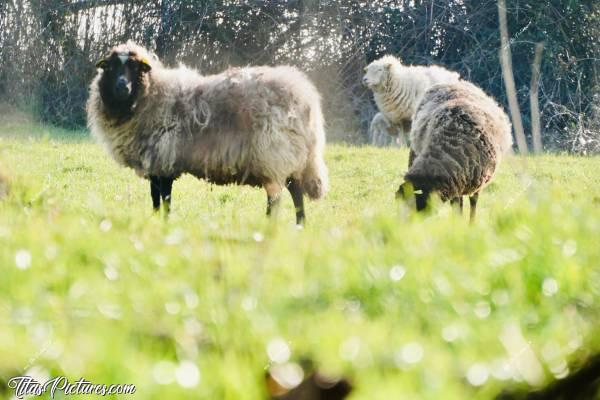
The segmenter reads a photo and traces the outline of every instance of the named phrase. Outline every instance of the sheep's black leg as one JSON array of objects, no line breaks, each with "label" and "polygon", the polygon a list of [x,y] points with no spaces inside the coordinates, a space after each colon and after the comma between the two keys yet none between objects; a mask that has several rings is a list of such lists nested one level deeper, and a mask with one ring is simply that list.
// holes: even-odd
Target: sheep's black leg
[{"label": "sheep's black leg", "polygon": [[303,197],[303,192],[299,181],[293,178],[290,178],[287,183],[287,187],[292,197],[292,198],[296,213],[296,223],[301,226],[305,220],[305,215]]},{"label": "sheep's black leg", "polygon": [[158,212],[160,208],[160,178],[159,178],[155,176],[150,176],[150,183],[151,193],[153,208],[155,212]]},{"label": "sheep's black leg", "polygon": [[162,199],[164,212],[166,217],[170,213],[171,200],[172,186],[174,179],[170,177],[160,177],[160,194]]},{"label": "sheep's black leg", "polygon": [[461,214],[462,216],[463,208],[463,200],[462,196],[458,196],[460,197],[456,197],[450,200],[452,207],[456,208],[460,216]]},{"label": "sheep's black leg", "polygon": [[473,223],[475,219],[476,213],[476,209],[479,193],[475,193],[469,197],[470,205],[470,222]]}]

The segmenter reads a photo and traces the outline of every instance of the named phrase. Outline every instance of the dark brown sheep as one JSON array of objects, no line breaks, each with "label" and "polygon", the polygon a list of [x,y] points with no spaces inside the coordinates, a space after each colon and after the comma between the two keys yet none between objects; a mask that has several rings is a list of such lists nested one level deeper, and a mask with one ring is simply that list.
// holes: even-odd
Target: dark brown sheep
[{"label": "dark brown sheep", "polygon": [[405,182],[400,187],[397,193],[398,197],[415,197],[417,211],[426,208],[430,194],[437,193],[443,201],[451,200],[462,205],[462,196],[469,196],[471,207],[471,222],[475,217],[477,200],[481,191],[491,180],[503,156],[510,148],[512,143],[511,126],[508,117],[498,104],[479,88],[468,82],[462,80],[455,83],[440,84],[432,87],[425,93],[416,111],[411,130],[411,152],[408,171],[405,175]]}]

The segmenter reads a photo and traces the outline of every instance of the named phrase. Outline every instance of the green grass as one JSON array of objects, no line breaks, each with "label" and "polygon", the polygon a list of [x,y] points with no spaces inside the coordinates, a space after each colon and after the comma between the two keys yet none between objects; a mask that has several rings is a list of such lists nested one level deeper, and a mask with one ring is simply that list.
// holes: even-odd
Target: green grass
[{"label": "green grass", "polygon": [[[500,168],[493,184],[480,197],[479,217],[473,227],[442,204],[431,217],[416,216],[393,199],[408,159],[406,150],[329,145],[327,155],[332,187],[327,199],[307,204],[308,223],[304,230],[295,230],[291,200],[286,196],[275,224],[265,219],[265,192],[247,187],[217,187],[186,176],[174,183],[173,212],[168,223],[151,213],[149,185],[131,171],[117,166],[98,145],[75,136],[21,129],[17,135],[0,129],[0,161],[11,181],[11,194],[0,206],[0,398],[11,398],[5,381],[32,368],[39,374],[87,379],[96,383],[133,383],[138,393],[123,398],[158,399],[265,399],[264,372],[269,363],[268,347],[280,338],[289,345],[291,363],[310,356],[325,373],[349,375],[357,388],[350,399],[490,399],[503,388],[524,385],[519,368],[532,369],[532,362],[541,364],[545,382],[564,372],[564,362],[575,362],[599,350],[600,264],[600,159],[550,155],[524,159],[510,156]],[[187,360],[197,366],[201,379],[194,388],[183,388],[173,376],[173,369]]]}]

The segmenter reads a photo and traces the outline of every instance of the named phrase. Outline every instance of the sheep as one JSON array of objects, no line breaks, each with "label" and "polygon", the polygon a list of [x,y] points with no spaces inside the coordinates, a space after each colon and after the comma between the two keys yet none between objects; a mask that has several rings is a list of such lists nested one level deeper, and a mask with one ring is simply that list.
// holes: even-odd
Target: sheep
[{"label": "sheep", "polygon": [[399,134],[397,127],[391,125],[391,123],[385,118],[381,112],[378,112],[373,118],[370,124],[369,131],[369,135],[371,138],[371,143],[376,146],[383,146],[387,145],[391,142],[399,146],[406,147],[407,145],[404,136]]},{"label": "sheep", "polygon": [[501,107],[478,87],[468,82],[462,80],[454,83],[439,84],[432,87],[425,93],[417,109],[411,131],[411,149],[408,172],[404,175],[405,181],[397,192],[397,196],[405,199],[415,197],[417,211],[425,209],[431,192],[436,192],[443,201],[450,200],[462,209],[462,195],[470,196],[470,221],[474,222],[478,197],[482,190],[491,180],[504,154],[508,152],[512,145],[511,125],[508,117]]},{"label": "sheep", "polygon": [[93,135],[119,164],[134,169],[139,176],[150,180],[151,196],[154,210],[158,211],[162,205],[166,216],[170,210],[172,182],[185,172],[215,184],[243,184],[262,187],[267,191],[267,214],[271,215],[278,205],[281,192],[285,186],[291,194],[296,211],[296,222],[301,225],[305,218],[303,193],[314,199],[320,199],[328,189],[328,173],[324,160],[325,132],[319,92],[302,72],[292,66],[231,68],[219,74],[203,76],[197,71],[182,65],[176,68],[166,68],[155,56],[139,45],[130,41],[115,47],[97,65],[99,72],[91,84],[87,109],[88,125]]},{"label": "sheep", "polygon": [[399,132],[397,137],[406,138],[411,130],[411,123],[416,107],[425,91],[434,84],[440,83],[455,82],[459,80],[460,75],[439,66],[413,66],[403,65],[400,60],[391,55],[387,55],[372,62],[365,69],[365,74],[363,78],[363,84],[373,91],[375,101],[379,110],[389,125],[394,126]]}]

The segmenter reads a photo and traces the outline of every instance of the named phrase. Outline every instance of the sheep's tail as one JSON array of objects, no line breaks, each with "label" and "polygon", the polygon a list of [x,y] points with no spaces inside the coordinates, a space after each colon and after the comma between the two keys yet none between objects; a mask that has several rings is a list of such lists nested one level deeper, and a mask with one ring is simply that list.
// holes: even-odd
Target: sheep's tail
[{"label": "sheep's tail", "polygon": [[312,132],[315,140],[312,147],[309,152],[307,163],[301,177],[301,185],[303,192],[307,194],[310,199],[318,199],[324,196],[329,187],[328,170],[324,160],[325,133],[323,117],[319,107],[311,113],[311,124]]},{"label": "sheep's tail", "polygon": [[328,189],[328,173],[327,168],[321,156],[315,156],[313,155],[303,172],[301,180],[301,185],[303,192],[307,194],[310,199],[318,199],[324,196]]}]

